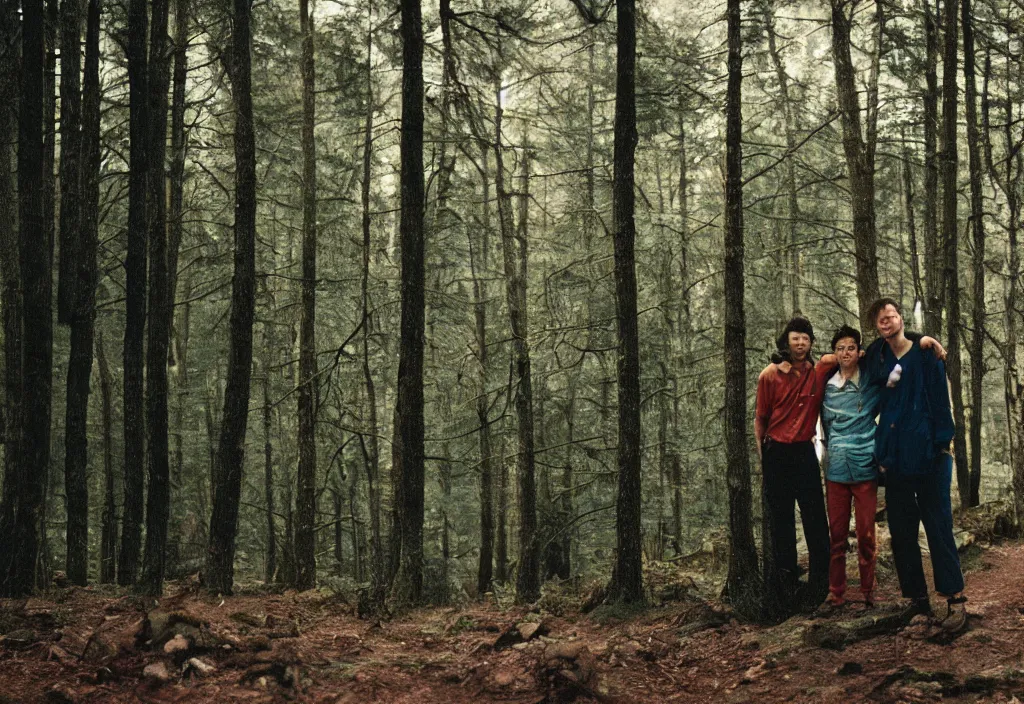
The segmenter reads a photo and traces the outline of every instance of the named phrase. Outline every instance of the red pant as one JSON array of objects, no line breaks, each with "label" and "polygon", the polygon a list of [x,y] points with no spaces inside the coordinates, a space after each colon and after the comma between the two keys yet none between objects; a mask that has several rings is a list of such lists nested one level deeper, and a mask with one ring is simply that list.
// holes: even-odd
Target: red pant
[{"label": "red pant", "polygon": [[861,591],[867,594],[873,590],[875,583],[876,545],[874,521],[877,503],[877,483],[873,481],[849,484],[826,481],[827,502],[830,536],[830,552],[829,585],[830,593],[836,597],[842,597],[846,589],[846,554],[851,512],[851,500],[855,507],[855,526],[858,545],[858,557]]}]

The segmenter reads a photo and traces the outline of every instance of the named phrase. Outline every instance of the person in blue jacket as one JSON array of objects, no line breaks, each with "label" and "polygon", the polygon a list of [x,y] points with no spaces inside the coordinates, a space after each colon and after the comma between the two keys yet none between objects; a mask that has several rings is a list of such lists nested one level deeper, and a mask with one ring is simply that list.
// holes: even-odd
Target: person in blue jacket
[{"label": "person in blue jacket", "polygon": [[893,555],[903,597],[911,599],[911,608],[918,613],[931,613],[918,538],[920,523],[924,525],[931,557],[936,591],[947,599],[947,611],[942,626],[957,631],[966,625],[964,582],[954,537],[950,495],[952,472],[950,445],[954,431],[944,363],[906,337],[899,304],[893,298],[881,298],[870,307],[869,314],[881,337],[866,351],[867,364],[886,381],[881,393],[878,427],[875,438],[875,455],[884,476]]}]

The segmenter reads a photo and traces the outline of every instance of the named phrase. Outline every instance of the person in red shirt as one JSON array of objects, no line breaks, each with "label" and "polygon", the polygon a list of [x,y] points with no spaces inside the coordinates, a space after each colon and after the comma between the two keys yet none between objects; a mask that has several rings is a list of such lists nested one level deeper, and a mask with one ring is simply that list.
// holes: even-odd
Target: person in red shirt
[{"label": "person in red shirt", "polygon": [[[813,326],[805,317],[794,317],[786,326],[778,342],[779,349],[788,350],[790,365],[771,364],[759,375],[754,427],[758,453],[762,461],[764,506],[769,534],[766,549],[771,551],[771,559],[766,561],[766,586],[781,604],[819,605],[828,591],[829,535],[819,465],[813,442],[827,378],[835,371],[835,364],[813,363],[810,353],[814,338]],[[800,508],[803,530],[809,553],[809,572],[806,590],[800,595],[796,543],[795,504]]]}]

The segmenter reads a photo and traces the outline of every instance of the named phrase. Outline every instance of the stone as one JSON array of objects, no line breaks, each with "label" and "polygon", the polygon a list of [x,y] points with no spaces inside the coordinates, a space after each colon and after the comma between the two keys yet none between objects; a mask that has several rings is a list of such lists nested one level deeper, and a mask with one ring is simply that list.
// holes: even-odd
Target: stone
[{"label": "stone", "polygon": [[146,679],[156,683],[163,684],[169,682],[171,677],[166,665],[162,662],[155,662],[146,666],[143,671],[143,675]]},{"label": "stone", "polygon": [[206,662],[199,658],[194,658],[188,659],[187,666],[195,673],[204,676],[209,675],[216,671],[216,667]]},{"label": "stone", "polygon": [[170,655],[187,652],[189,650],[190,646],[189,640],[180,634],[175,636],[164,644],[163,649],[164,653]]}]

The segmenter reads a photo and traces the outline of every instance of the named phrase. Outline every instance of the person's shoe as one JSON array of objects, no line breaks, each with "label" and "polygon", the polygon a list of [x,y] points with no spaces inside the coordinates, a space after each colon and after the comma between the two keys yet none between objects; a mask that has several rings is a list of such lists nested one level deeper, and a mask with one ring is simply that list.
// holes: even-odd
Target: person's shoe
[{"label": "person's shoe", "polygon": [[864,595],[864,608],[869,609],[875,608],[876,599],[873,592],[865,592]]},{"label": "person's shoe", "polygon": [[940,627],[944,630],[951,633],[957,633],[963,630],[967,624],[967,615],[965,605],[967,601],[967,597],[962,595],[958,597],[951,597],[947,599],[947,613],[940,623]]},{"label": "person's shoe", "polygon": [[918,597],[912,599],[906,609],[909,616],[923,615],[930,616],[933,614],[928,597]]},{"label": "person's shoe", "polygon": [[816,609],[816,615],[823,616],[829,616],[834,614],[846,605],[846,600],[842,597],[838,597],[833,594],[829,594],[825,601]]}]

